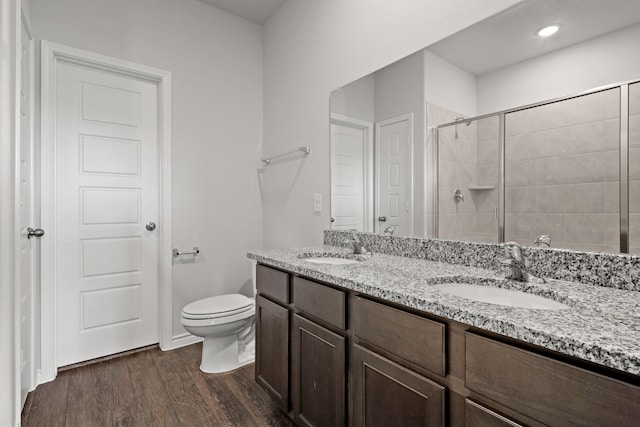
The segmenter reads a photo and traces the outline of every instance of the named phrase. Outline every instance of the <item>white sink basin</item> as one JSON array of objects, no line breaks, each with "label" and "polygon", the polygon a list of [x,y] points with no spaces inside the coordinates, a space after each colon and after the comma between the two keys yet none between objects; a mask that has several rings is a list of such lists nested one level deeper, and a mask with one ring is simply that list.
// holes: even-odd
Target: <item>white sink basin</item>
[{"label": "white sink basin", "polygon": [[569,306],[547,298],[519,291],[487,286],[477,285],[462,283],[433,284],[433,288],[451,295],[476,301],[511,307],[516,307],[532,309],[551,310],[558,310],[571,308]]},{"label": "white sink basin", "polygon": [[317,257],[312,257],[304,258],[304,260],[310,262],[320,264],[345,265],[348,264],[354,264],[360,262],[359,260],[346,258],[326,256],[319,256]]}]

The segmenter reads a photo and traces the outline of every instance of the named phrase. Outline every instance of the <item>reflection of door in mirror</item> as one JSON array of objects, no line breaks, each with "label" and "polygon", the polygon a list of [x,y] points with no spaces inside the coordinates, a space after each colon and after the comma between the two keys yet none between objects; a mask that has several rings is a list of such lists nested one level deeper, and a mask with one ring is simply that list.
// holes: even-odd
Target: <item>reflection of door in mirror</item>
[{"label": "reflection of door in mirror", "polygon": [[333,114],[331,120],[331,228],[336,230],[353,229],[360,231],[372,231],[372,150],[371,146],[372,126],[369,122]]},{"label": "reflection of door in mirror", "polygon": [[388,227],[393,227],[398,235],[413,235],[412,179],[412,144],[413,114],[407,114],[376,123],[376,131],[377,141],[376,148],[378,187],[377,197],[378,203],[375,221],[376,225],[375,232],[381,232]]},{"label": "reflection of door in mirror", "polygon": [[[363,172],[352,162],[351,167],[346,168],[344,146],[336,149],[341,150],[339,157],[334,154],[336,142],[332,141],[331,170],[332,229],[355,228],[370,232],[383,232],[387,229],[393,229],[395,235],[414,235],[424,236],[426,231],[426,175],[424,129],[424,60],[422,52],[418,52],[367,76],[343,86],[331,93],[330,103],[332,130],[332,139],[344,140],[355,136],[346,136],[345,126],[363,128],[363,123],[370,124],[369,141],[370,152],[364,159],[369,159],[369,166],[365,162],[364,180],[360,180]],[[364,209],[359,208],[362,204],[354,185],[364,181]],[[355,221],[355,217],[360,218],[362,210],[365,218],[361,223]],[[348,192],[344,182],[348,182],[351,187]],[[336,117],[345,120],[338,120],[340,126],[336,126]],[[355,150],[348,154],[353,157]],[[374,123],[376,132],[372,132]],[[356,145],[352,144],[353,151]]]}]

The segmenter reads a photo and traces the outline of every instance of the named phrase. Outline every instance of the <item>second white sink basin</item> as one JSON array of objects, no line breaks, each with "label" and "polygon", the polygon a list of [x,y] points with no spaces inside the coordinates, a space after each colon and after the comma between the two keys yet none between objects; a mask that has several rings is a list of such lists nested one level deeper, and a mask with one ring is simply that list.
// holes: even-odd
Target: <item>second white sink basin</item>
[{"label": "second white sink basin", "polygon": [[352,264],[360,262],[359,260],[346,258],[326,256],[317,256],[319,257],[314,257],[302,258],[306,261],[319,264],[326,264],[339,265]]},{"label": "second white sink basin", "polygon": [[516,307],[532,309],[551,310],[558,310],[571,308],[568,305],[543,297],[524,292],[494,287],[469,284],[465,283],[449,283],[433,285],[433,288],[451,295],[476,301],[511,307]]}]

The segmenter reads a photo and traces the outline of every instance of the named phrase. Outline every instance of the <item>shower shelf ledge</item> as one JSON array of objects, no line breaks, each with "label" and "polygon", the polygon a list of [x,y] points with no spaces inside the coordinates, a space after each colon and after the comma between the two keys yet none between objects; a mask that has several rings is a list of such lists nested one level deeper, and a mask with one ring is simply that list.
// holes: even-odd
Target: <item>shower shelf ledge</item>
[{"label": "shower shelf ledge", "polygon": [[494,190],[496,186],[492,185],[471,185],[467,188],[469,188],[469,190]]}]

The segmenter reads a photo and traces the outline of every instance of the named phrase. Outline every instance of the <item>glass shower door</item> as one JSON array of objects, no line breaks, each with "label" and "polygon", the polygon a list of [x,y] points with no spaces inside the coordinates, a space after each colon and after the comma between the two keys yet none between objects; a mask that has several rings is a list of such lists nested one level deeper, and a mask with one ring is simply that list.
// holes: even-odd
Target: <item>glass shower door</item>
[{"label": "glass shower door", "polygon": [[460,240],[478,242],[498,242],[499,153],[499,120],[497,115],[473,120],[460,120],[456,124],[438,129],[438,238]]},{"label": "glass shower door", "polygon": [[620,88],[615,88],[505,114],[505,241],[515,240],[524,245],[532,245],[539,235],[549,235],[552,247],[579,250],[620,252]]}]

